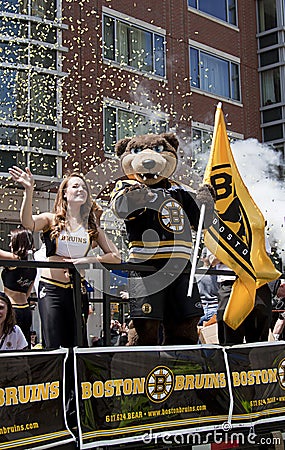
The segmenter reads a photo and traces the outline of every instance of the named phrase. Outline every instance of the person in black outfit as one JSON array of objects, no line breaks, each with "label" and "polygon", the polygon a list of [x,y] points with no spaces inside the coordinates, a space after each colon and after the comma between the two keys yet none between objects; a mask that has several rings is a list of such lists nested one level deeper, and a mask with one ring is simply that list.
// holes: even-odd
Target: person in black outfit
[{"label": "person in black outfit", "polygon": [[[17,324],[22,330],[28,343],[29,348],[31,348],[30,330],[32,323],[32,314],[28,300],[33,287],[33,285],[37,272],[35,268],[13,267],[4,267],[1,276],[4,288],[4,291],[10,300],[15,314]],[[0,250],[0,258],[8,260],[27,260],[29,251],[34,252],[33,239],[32,232],[23,228],[18,228],[11,231],[10,252]]]}]

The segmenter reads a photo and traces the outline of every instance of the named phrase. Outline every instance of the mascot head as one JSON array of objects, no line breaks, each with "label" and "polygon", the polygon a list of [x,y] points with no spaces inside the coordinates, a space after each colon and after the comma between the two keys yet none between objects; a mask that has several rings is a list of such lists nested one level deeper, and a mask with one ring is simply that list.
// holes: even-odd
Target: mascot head
[{"label": "mascot head", "polygon": [[175,171],[177,164],[177,151],[179,143],[176,137],[173,133],[163,133],[161,134],[148,134],[120,140],[115,146],[116,154],[121,157],[121,163],[124,173],[130,178],[136,179],[139,182],[149,186],[157,184],[163,179],[169,178]]}]

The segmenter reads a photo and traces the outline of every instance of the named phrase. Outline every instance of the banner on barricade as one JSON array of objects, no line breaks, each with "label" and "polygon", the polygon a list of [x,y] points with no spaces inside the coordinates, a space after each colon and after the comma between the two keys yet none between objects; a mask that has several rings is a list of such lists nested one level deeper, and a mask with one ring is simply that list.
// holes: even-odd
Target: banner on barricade
[{"label": "banner on barricade", "polygon": [[233,407],[232,424],[261,424],[284,421],[285,407],[285,349],[283,344],[261,343],[230,347],[226,350],[228,357],[231,379],[233,398]]},{"label": "banner on barricade", "polygon": [[[95,448],[99,445],[111,445],[141,440],[146,444],[164,435],[188,436],[191,444],[215,442],[215,432],[220,430],[225,439],[229,438],[228,431],[243,427],[249,429],[254,425],[264,425],[264,431],[271,429],[281,429],[285,411],[285,346],[278,343],[259,343],[241,346],[225,347],[207,345],[188,347],[160,347],[155,349],[135,348],[75,349],[76,387],[80,448],[85,449]],[[207,437],[207,442],[203,441],[203,436]],[[194,442],[196,436],[200,438]]]},{"label": "banner on barricade", "polygon": [[66,425],[64,406],[64,365],[67,354],[66,348],[54,351],[0,352],[0,449],[30,449],[54,447],[58,448],[62,444],[76,440]]},{"label": "banner on barricade", "polygon": [[79,432],[81,448],[91,449],[103,444],[128,442],[142,439],[146,444],[151,437],[166,431],[176,433],[182,430],[210,429],[227,421],[229,405],[228,383],[223,353],[220,348],[213,346],[201,346],[185,347],[161,347],[157,350],[140,350],[131,347],[116,349],[75,349],[75,361],[77,376],[77,397],[79,416]]}]

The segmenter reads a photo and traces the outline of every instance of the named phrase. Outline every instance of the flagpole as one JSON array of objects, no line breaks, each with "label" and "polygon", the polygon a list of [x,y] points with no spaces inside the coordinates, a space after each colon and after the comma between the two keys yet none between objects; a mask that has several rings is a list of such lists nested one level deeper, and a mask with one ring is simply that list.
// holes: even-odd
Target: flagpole
[{"label": "flagpole", "polygon": [[202,204],[201,207],[200,211],[200,215],[197,233],[196,236],[196,240],[194,250],[190,275],[189,281],[188,292],[187,296],[191,297],[192,295],[193,286],[196,268],[197,264],[199,248],[203,226],[205,213],[205,204]]}]

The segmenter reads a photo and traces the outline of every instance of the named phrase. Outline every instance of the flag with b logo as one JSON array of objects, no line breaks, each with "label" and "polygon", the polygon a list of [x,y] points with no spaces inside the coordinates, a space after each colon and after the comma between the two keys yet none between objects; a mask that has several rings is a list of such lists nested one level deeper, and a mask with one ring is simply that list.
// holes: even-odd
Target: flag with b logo
[{"label": "flag with b logo", "polygon": [[265,221],[261,212],[253,200],[240,175],[233,157],[227,133],[221,104],[219,104],[216,111],[214,132],[210,156],[204,175],[204,183],[210,184],[214,187],[216,194],[214,221],[205,233],[205,244],[217,257],[221,261],[236,273],[237,279],[234,284],[228,304],[224,314],[224,321],[234,330],[239,326],[254,308],[256,289],[268,282],[277,279],[281,274],[277,271],[265,250]]}]

